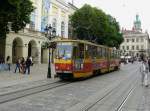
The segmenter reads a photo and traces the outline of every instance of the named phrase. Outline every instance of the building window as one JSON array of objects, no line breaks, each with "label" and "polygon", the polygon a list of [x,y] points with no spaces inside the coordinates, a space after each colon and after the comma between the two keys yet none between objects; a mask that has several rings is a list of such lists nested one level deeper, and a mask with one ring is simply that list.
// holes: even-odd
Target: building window
[{"label": "building window", "polygon": [[132,46],[132,50],[134,50],[134,46]]},{"label": "building window", "polygon": [[127,39],[127,42],[129,42],[129,39]]},{"label": "building window", "polygon": [[34,10],[31,14],[30,18],[30,22],[29,27],[31,30],[35,30],[35,20],[37,15],[36,14],[36,10]]},{"label": "building window", "polygon": [[63,22],[61,22],[61,36],[64,37],[65,31],[65,23]]},{"label": "building window", "polygon": [[137,37],[136,42],[139,42],[139,39]]},{"label": "building window", "polygon": [[137,44],[136,49],[137,50],[139,50],[139,46]]},{"label": "building window", "polygon": [[125,48],[123,45],[122,47],[123,51]]},{"label": "building window", "polygon": [[144,49],[144,45],[141,45],[141,49]]},{"label": "building window", "polygon": [[57,20],[54,18],[52,22],[52,26],[55,30],[56,32],[57,28]]},{"label": "building window", "polygon": [[132,39],[132,42],[134,42],[134,39]]},{"label": "building window", "polygon": [[129,50],[129,46],[127,46],[127,50]]},{"label": "building window", "polygon": [[143,40],[145,39],[141,38],[141,42],[145,41]]},{"label": "building window", "polygon": [[35,30],[35,22],[31,21],[30,22],[29,29],[34,30]]}]

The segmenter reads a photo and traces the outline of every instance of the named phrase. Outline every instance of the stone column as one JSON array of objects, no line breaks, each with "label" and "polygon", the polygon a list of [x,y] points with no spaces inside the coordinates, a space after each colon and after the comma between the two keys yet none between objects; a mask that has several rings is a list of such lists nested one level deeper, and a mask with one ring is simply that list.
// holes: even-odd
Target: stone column
[{"label": "stone column", "polygon": [[37,55],[38,59],[37,57],[38,62],[37,60],[38,64],[41,64],[41,46],[40,46],[38,47],[37,48],[38,57]]},{"label": "stone column", "polygon": [[22,50],[23,54],[22,54],[25,59],[25,61],[28,56],[28,43],[26,43],[22,46]]},{"label": "stone column", "polygon": [[34,46],[33,45],[31,54],[33,57],[33,61],[38,64],[42,63],[41,62],[41,46]]}]

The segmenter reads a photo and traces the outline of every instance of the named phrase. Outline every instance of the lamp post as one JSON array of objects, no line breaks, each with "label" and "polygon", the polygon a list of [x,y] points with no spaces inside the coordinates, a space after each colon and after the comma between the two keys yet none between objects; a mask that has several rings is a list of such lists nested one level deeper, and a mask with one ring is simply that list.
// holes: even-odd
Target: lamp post
[{"label": "lamp post", "polygon": [[[45,36],[49,39],[47,40],[51,41],[52,39],[53,38],[57,35],[56,34],[55,28],[52,28],[51,25],[47,25],[45,28],[45,34],[46,32]],[[49,50],[49,58],[48,67],[47,78],[51,78],[51,66],[50,59],[51,51],[50,53],[51,45],[49,42],[48,46]]]}]

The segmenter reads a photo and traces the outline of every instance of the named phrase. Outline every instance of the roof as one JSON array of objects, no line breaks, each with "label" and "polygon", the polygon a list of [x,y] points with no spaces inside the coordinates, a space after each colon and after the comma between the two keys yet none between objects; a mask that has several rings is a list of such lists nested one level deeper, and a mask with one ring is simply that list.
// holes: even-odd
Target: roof
[{"label": "roof", "polygon": [[134,30],[123,30],[122,33],[125,34],[142,34],[144,33]]},{"label": "roof", "polygon": [[109,48],[108,46],[100,45],[98,45],[98,44],[87,41],[83,40],[76,40],[68,39],[65,39],[61,40],[54,40],[50,42],[75,42],[87,44],[91,45],[96,46],[102,47]]},{"label": "roof", "polygon": [[68,3],[70,6],[76,10],[78,9],[74,4],[70,3]]}]

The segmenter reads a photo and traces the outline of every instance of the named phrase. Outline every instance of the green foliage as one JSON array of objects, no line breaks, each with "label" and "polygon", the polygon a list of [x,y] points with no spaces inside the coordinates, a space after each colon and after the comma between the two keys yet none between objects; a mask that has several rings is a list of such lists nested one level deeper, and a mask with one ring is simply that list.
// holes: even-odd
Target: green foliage
[{"label": "green foliage", "polygon": [[9,33],[10,29],[13,31],[17,32],[22,29],[26,26],[26,24],[30,22],[30,15],[31,13],[34,9],[33,5],[32,7],[32,2],[29,0],[0,0],[0,8],[1,6],[0,11],[0,37],[6,37],[6,34]]},{"label": "green foliage", "polygon": [[123,42],[123,38],[121,32],[120,34],[120,30],[119,23],[116,21],[117,20],[110,15],[107,15],[101,10],[94,7],[94,8],[89,5],[85,4],[82,8],[78,9],[70,18],[70,20],[74,30],[73,31],[75,35],[76,35],[78,39],[81,39],[93,41],[103,45],[105,45],[118,48],[121,43]]}]

